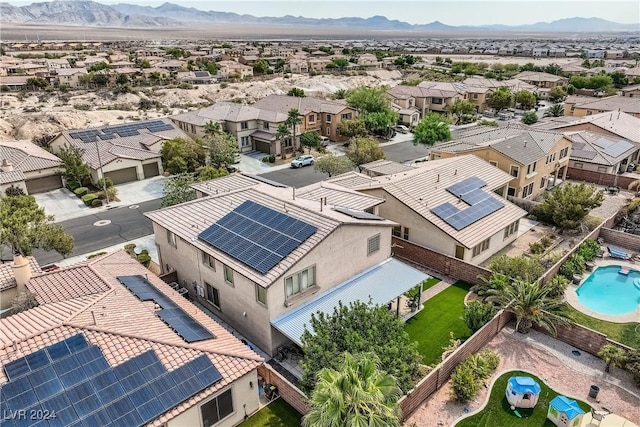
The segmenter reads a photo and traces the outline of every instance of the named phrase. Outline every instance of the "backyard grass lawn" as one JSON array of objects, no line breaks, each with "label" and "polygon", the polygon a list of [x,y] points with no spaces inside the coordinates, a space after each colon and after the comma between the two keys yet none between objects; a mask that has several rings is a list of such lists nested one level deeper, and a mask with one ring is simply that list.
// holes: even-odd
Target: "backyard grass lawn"
[{"label": "backyard grass lawn", "polygon": [[441,281],[441,279],[433,277],[431,277],[423,282],[422,286],[422,290],[423,292],[432,287]]},{"label": "backyard grass lawn", "polygon": [[444,347],[448,346],[450,342],[450,332],[453,332],[455,338],[465,339],[470,336],[471,332],[461,318],[464,312],[464,298],[471,286],[464,282],[458,281],[443,291],[426,301],[422,310],[416,315],[407,321],[405,325],[405,330],[413,341],[418,342],[418,350],[423,359],[423,364],[435,366],[440,362]]},{"label": "backyard grass lawn", "polygon": [[285,401],[281,397],[263,408],[241,424],[240,427],[300,427],[301,423],[301,415]]},{"label": "backyard grass lawn", "polygon": [[608,338],[633,348],[640,349],[640,335],[636,333],[636,329],[640,330],[640,323],[631,322],[629,323],[614,323],[594,318],[585,314],[566,304],[564,310],[565,315],[570,318],[574,322],[600,332],[607,335]]},{"label": "backyard grass lawn", "polygon": [[[549,406],[549,402],[559,394],[549,387],[537,377],[528,373],[517,371],[512,371],[504,374],[497,379],[492,388],[490,398],[485,407],[482,411],[474,415],[464,419],[457,423],[454,427],[491,427],[495,426],[532,427],[553,427],[556,425],[546,418]],[[517,409],[522,418],[518,418],[511,409],[505,397],[505,392],[507,381],[511,376],[528,376],[533,378],[541,387],[541,391],[537,405],[532,409]],[[591,407],[584,402],[577,400],[578,403],[585,413],[589,413]]]}]

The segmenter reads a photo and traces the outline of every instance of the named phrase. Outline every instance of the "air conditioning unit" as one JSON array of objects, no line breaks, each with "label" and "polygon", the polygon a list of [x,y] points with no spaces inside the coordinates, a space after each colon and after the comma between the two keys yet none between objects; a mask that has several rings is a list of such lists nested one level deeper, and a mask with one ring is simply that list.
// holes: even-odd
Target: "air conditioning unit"
[{"label": "air conditioning unit", "polygon": [[197,295],[200,297],[204,297],[204,288],[198,284],[196,283],[195,282],[195,287]]}]

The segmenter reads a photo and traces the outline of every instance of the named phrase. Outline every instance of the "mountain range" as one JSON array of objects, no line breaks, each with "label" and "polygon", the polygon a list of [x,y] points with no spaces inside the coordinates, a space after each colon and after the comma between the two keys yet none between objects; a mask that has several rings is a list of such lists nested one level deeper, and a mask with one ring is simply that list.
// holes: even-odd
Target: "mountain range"
[{"label": "mountain range", "polygon": [[390,20],[383,16],[375,16],[368,18],[353,17],[331,18],[308,18],[300,16],[261,17],[245,14],[201,10],[170,3],[165,3],[157,7],[145,6],[123,3],[107,5],[88,0],[57,0],[49,2],[35,3],[18,7],[5,2],[0,3],[0,22],[35,24],[141,28],[164,27],[183,27],[194,23],[211,24],[260,25],[334,28],[351,28],[377,30],[458,32],[463,31],[532,32],[568,32],[572,33],[589,32],[639,31],[640,24],[621,24],[598,18],[571,18],[519,26],[497,25],[467,26],[452,26],[436,21],[425,24],[411,24],[397,20]]}]

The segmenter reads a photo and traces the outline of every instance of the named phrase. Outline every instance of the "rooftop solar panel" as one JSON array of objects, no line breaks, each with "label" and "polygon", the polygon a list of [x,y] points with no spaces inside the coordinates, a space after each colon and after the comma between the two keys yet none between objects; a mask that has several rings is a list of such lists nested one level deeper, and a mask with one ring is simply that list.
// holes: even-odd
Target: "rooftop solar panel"
[{"label": "rooftop solar panel", "polygon": [[604,149],[604,154],[605,154],[614,158],[620,156],[633,147],[634,146],[625,141],[618,141],[618,142]]},{"label": "rooftop solar panel", "polygon": [[604,137],[599,137],[594,143],[594,145],[604,149],[614,144],[615,142],[609,139]]},{"label": "rooftop solar panel", "polygon": [[439,217],[444,220],[458,213],[459,209],[448,202],[437,206],[431,209],[431,212]]},{"label": "rooftop solar panel", "polygon": [[486,185],[486,182],[481,179],[477,177],[471,177],[463,180],[446,188],[450,193],[457,197],[463,195],[472,191],[480,188]]},{"label": "rooftop solar panel", "polygon": [[476,189],[462,195],[462,200],[468,204],[473,205],[477,203],[490,197],[490,196],[487,192],[480,189]]}]

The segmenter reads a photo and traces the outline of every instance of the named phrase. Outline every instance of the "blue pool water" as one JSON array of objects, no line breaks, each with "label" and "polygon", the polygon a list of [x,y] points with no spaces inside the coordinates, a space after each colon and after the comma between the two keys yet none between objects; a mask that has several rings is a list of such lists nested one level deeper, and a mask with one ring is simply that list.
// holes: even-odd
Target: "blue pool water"
[{"label": "blue pool water", "polygon": [[640,272],[632,270],[628,275],[619,274],[620,266],[606,266],[597,268],[583,283],[576,291],[580,303],[586,307],[598,313],[609,315],[619,315],[633,313],[640,302]]}]

